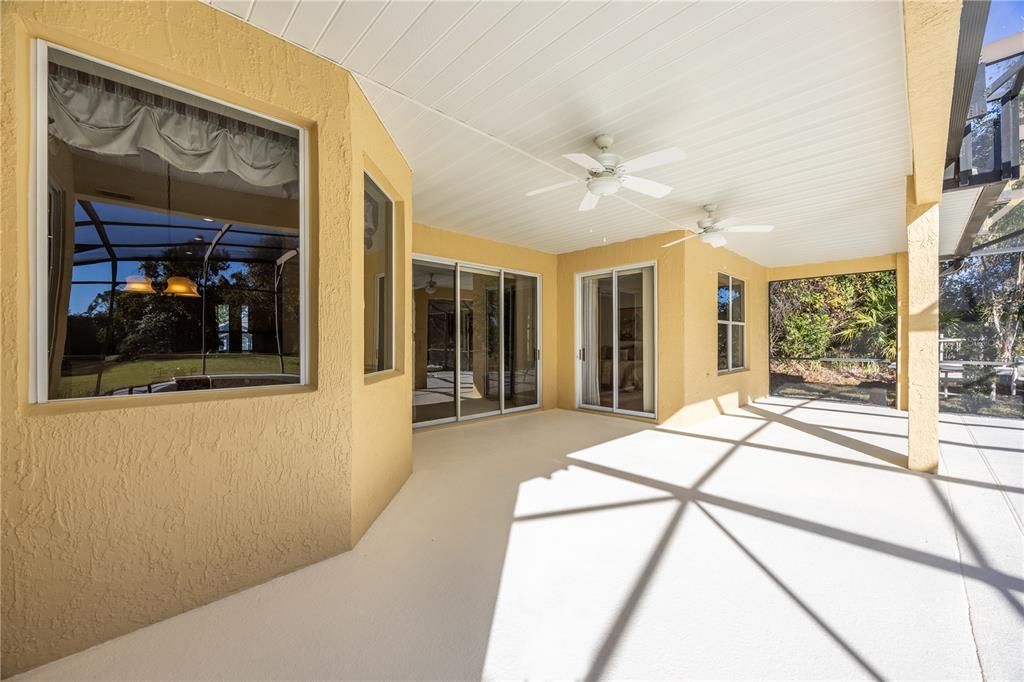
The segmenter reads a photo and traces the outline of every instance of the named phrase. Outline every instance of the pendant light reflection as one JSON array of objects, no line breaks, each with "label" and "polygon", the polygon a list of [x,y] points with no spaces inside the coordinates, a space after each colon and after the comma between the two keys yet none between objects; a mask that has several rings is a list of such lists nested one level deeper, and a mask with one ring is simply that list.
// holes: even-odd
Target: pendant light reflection
[{"label": "pendant light reflection", "polygon": [[156,292],[152,285],[152,278],[140,275],[130,275],[126,277],[126,284],[124,290],[126,293],[147,294],[155,294]]},{"label": "pendant light reflection", "polygon": [[168,278],[166,286],[162,292],[157,292],[154,288],[150,277],[139,275],[128,275],[124,289],[124,293],[141,294],[155,294],[160,293],[164,295],[182,297],[199,297],[198,285],[189,278],[182,276],[173,276]]},{"label": "pendant light reflection", "polygon": [[167,285],[164,291],[165,295],[184,297],[199,297],[197,285],[190,278],[182,276],[172,276],[167,279]]}]

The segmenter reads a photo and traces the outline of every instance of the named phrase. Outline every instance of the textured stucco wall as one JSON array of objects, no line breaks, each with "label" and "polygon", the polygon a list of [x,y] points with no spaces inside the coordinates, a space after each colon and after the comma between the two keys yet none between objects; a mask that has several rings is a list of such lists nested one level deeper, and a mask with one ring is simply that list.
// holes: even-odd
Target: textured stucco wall
[{"label": "textured stucco wall", "polygon": [[[410,288],[412,228],[412,179],[409,167],[359,87],[353,83],[350,89],[350,109],[354,134],[352,139],[353,165],[352,186],[362,192],[364,174],[368,172],[394,202],[394,312],[395,365],[393,370],[364,376],[364,353],[365,333],[356,335],[352,368],[353,441],[352,464],[352,543],[358,541],[412,472],[411,375],[406,370],[411,364],[411,305]],[[363,325],[364,313],[363,243],[362,236],[364,204],[360,195],[360,201],[351,202],[352,224],[357,227],[358,235],[351,256],[352,272],[361,274],[353,279],[352,318],[358,325]]]},{"label": "textured stucco wall", "polygon": [[[725,248],[715,249],[694,239],[667,249],[661,245],[684,235],[678,231],[565,254],[558,255],[558,356],[559,408],[574,409],[576,404],[575,374],[577,370],[575,316],[575,277],[577,273],[652,261],[658,264],[658,399],[657,422],[678,425],[693,423],[767,394],[767,294],[765,269]],[[747,287],[747,370],[724,375],[718,375],[716,360],[717,319],[716,298],[718,272],[728,273],[745,280]]]},{"label": "textured stucco wall", "polygon": [[[2,101],[0,191],[0,435],[2,439],[2,652],[4,676],[24,670],[348,549],[410,469],[408,387],[402,378],[375,388],[388,392],[374,418],[353,426],[354,368],[361,360],[361,288],[351,274],[361,255],[361,199],[353,179],[361,171],[363,154],[373,157],[403,197],[409,196],[410,175],[388,138],[348,103],[355,86],[347,72],[198,2],[4,2],[2,6]],[[46,405],[28,405],[28,345],[29,47],[34,35],[200,92],[311,128],[313,149],[311,187],[311,386],[213,394],[165,395]],[[352,461],[356,441],[370,458]],[[381,485],[372,474],[377,465],[388,470]]]},{"label": "textured stucco wall", "polygon": [[[768,394],[768,298],[766,269],[726,248],[713,248],[694,238],[684,243],[684,327],[683,342],[686,354],[684,364],[684,404],[670,419],[673,424],[686,425],[714,416]],[[717,276],[719,272],[732,275],[746,281],[746,347],[747,369],[720,375],[717,370]]]},{"label": "textured stucco wall", "polygon": [[935,472],[939,462],[939,361],[938,342],[939,312],[938,251],[939,205],[933,204],[916,215],[908,214],[908,237],[905,322],[906,334],[908,433],[908,466],[913,470]]},{"label": "textured stucco wall", "polygon": [[552,254],[461,234],[416,223],[413,227],[413,252],[417,254],[536,273],[542,276],[541,307],[542,407],[546,409],[558,406],[558,373],[557,352],[558,326],[557,285],[558,257]]}]

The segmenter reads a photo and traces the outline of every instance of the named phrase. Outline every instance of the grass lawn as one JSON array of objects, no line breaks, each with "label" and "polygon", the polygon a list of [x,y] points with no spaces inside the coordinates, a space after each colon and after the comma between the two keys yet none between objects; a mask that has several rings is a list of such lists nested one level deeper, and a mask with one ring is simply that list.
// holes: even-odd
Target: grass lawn
[{"label": "grass lawn", "polygon": [[[180,357],[165,359],[144,359],[132,361],[103,363],[92,361],[78,363],[72,366],[71,374],[61,377],[57,398],[72,398],[104,395],[114,390],[169,381],[176,377],[202,374],[202,362],[200,357]],[[208,356],[206,374],[272,374],[281,373],[279,358],[275,355],[253,354],[224,354]],[[286,355],[284,369],[285,374],[299,374],[299,358]],[[100,389],[96,390],[97,374],[101,372]]]}]

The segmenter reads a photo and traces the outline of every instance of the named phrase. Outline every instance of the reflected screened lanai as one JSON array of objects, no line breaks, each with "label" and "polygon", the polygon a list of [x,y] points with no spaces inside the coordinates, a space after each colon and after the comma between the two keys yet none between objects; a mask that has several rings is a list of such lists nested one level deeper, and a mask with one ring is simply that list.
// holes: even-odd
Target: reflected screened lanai
[{"label": "reflected screened lanai", "polygon": [[[49,400],[299,383],[301,379],[299,133],[57,49],[50,49],[47,76],[48,153],[47,158],[47,396]],[[182,139],[219,151],[204,163],[182,151]]]}]

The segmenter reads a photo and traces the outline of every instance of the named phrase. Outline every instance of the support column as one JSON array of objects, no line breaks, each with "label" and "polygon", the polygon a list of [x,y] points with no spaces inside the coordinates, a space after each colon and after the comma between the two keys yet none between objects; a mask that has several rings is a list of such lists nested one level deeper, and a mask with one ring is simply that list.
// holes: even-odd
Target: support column
[{"label": "support column", "polygon": [[906,366],[906,408],[908,412],[908,467],[917,471],[936,471],[938,463],[938,248],[939,213],[960,29],[961,2],[906,2],[902,3],[906,59],[907,91],[912,143],[913,173],[907,180],[907,240],[905,306],[900,308],[906,323],[904,350]]},{"label": "support column", "polygon": [[908,383],[909,329],[908,274],[908,253],[896,253],[897,303],[897,327],[896,408],[904,412],[908,410]]},{"label": "support column", "polygon": [[938,345],[939,309],[938,243],[939,227],[939,203],[916,205],[908,203],[907,228],[908,248],[906,256],[906,342],[905,346],[908,425],[908,466],[913,471],[936,472],[938,468],[939,440],[938,402],[939,374]]}]

